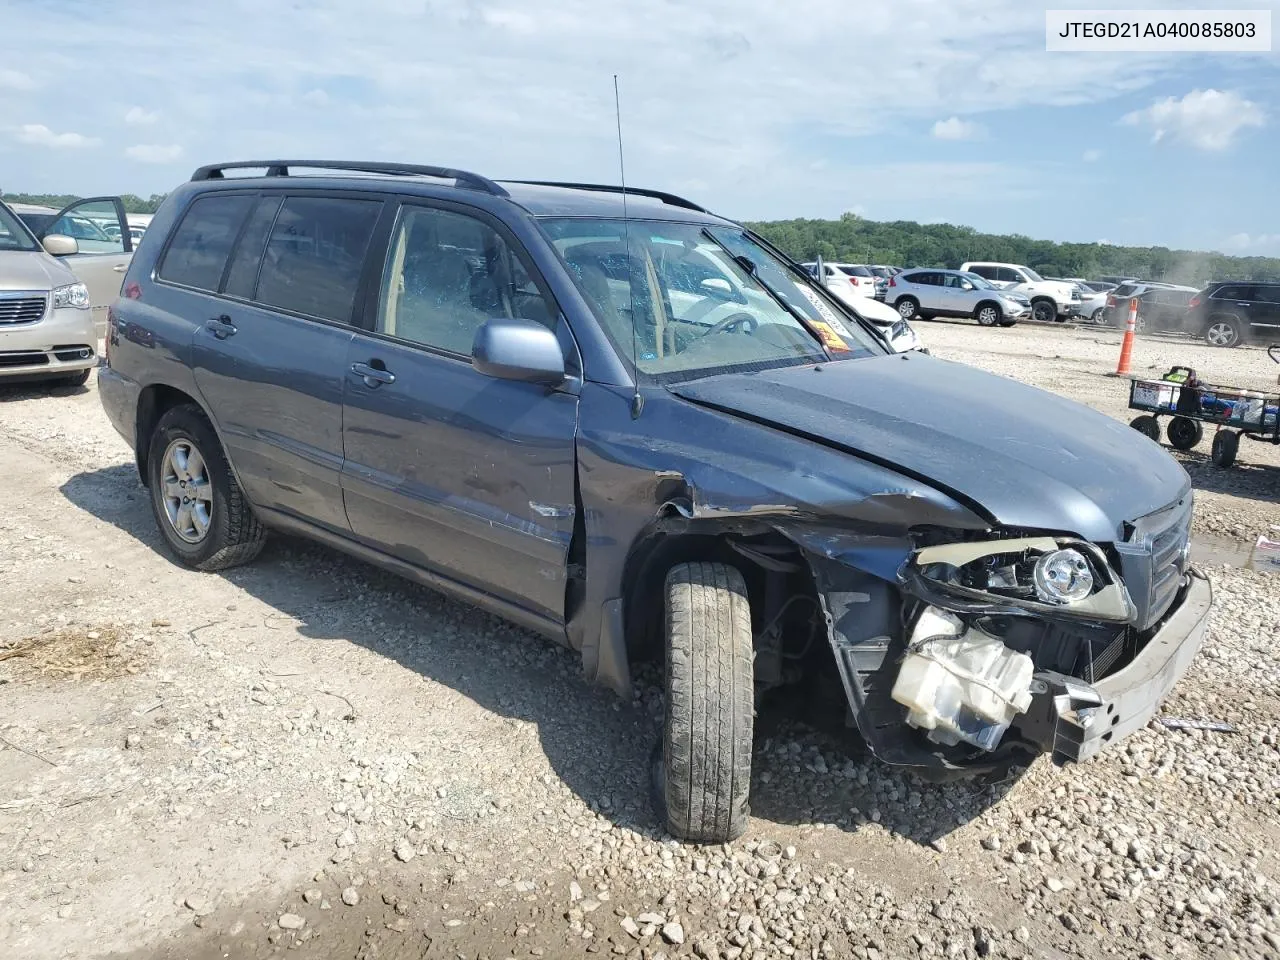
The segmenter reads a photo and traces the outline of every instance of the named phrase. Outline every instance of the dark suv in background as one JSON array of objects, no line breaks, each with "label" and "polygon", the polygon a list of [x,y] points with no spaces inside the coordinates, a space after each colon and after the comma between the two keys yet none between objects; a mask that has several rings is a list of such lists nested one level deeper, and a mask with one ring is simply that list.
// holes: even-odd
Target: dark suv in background
[{"label": "dark suv in background", "polygon": [[1041,752],[1082,761],[1145,725],[1198,650],[1209,617],[1210,585],[1186,561],[1193,499],[1188,475],[1163,449],[1114,419],[1024,384],[914,352],[900,355],[792,262],[747,229],[672,194],[595,185],[500,182],[460,170],[397,164],[275,161],[203,167],[162,204],[111,311],[100,396],[113,425],[133,447],[163,541],[183,564],[211,571],[252,560],[270,528],[306,536],[470,601],[580,651],[586,676],[630,696],[632,660],[648,655],[664,665],[665,719],[653,767],[657,803],[671,833],[693,841],[724,842],[746,829],[754,717],[760,698],[783,689],[818,700],[830,695],[880,759],[936,777],[1001,769]]},{"label": "dark suv in background", "polygon": [[1189,307],[1188,330],[1202,336],[1210,346],[1234,347],[1246,342],[1280,342],[1280,282],[1240,281],[1221,281],[1210,284],[1192,298]]}]

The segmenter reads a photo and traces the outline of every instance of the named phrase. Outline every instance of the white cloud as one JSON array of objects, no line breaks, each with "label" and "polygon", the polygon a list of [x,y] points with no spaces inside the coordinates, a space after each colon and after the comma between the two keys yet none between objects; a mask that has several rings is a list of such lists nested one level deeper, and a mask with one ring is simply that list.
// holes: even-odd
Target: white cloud
[{"label": "white cloud", "polygon": [[302,97],[303,102],[315,106],[328,106],[330,99],[328,95],[323,89],[317,88],[313,88],[305,93]]},{"label": "white cloud", "polygon": [[27,91],[36,88],[35,82],[28,74],[12,69],[0,68],[0,89],[19,91]]},{"label": "white cloud", "polygon": [[75,132],[55,133],[48,127],[42,124],[24,124],[17,129],[16,138],[19,142],[30,145],[62,149],[77,149],[97,145],[100,141],[96,138],[88,137]]},{"label": "white cloud", "polygon": [[935,122],[932,128],[932,137],[943,140],[969,140],[978,138],[983,132],[983,128],[977,123],[963,120],[955,115],[948,119]]},{"label": "white cloud", "polygon": [[139,106],[133,106],[126,113],[124,117],[125,123],[131,125],[150,125],[156,123],[159,118],[159,113],[156,111],[149,111]]},{"label": "white cloud", "polygon": [[1253,252],[1260,253],[1280,247],[1280,233],[1251,235],[1245,231],[1231,235],[1221,242],[1220,249],[1226,251],[1244,253]]},{"label": "white cloud", "polygon": [[159,164],[171,163],[181,158],[184,152],[182,146],[175,144],[162,145],[156,144],[140,144],[128,147],[125,151],[125,155],[131,159],[144,163]]},{"label": "white cloud", "polygon": [[1170,97],[1155,101],[1150,107],[1127,114],[1121,120],[1127,125],[1148,126],[1152,129],[1152,142],[1168,139],[1184,142],[1205,151],[1221,151],[1227,149],[1243,129],[1264,126],[1265,116],[1261,106],[1234,92],[1209,89],[1192,91],[1181,98]]},{"label": "white cloud", "polygon": [[1086,149],[1082,155],[1082,160],[1087,163],[1095,162],[1103,156],[1102,151],[1097,149]]}]

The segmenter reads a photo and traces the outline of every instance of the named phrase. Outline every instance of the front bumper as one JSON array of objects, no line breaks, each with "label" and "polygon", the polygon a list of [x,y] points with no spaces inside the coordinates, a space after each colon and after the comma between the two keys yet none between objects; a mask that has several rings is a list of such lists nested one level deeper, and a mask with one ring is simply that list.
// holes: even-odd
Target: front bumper
[{"label": "front bumper", "polygon": [[49,310],[44,318],[34,322],[0,325],[0,378],[17,377],[28,379],[39,377],[56,377],[81,371],[96,366],[98,337],[90,311],[71,308]]},{"label": "front bumper", "polygon": [[1014,726],[1021,736],[1034,742],[1060,762],[1087,760],[1145,726],[1156,712],[1162,700],[1184,674],[1202,645],[1212,605],[1212,589],[1209,581],[1193,571],[1180,602],[1141,651],[1127,666],[1092,684],[1059,674],[1045,673],[1035,675],[1045,690],[1036,696],[1026,717]]}]

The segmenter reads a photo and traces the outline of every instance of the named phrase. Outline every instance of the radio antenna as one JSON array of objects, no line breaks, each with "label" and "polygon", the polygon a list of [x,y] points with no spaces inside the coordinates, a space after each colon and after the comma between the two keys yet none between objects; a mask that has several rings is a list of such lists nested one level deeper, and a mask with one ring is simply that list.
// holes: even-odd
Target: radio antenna
[{"label": "radio antenna", "polygon": [[633,372],[635,383],[631,409],[633,419],[638,418],[643,408],[643,398],[639,390],[638,335],[634,305],[630,234],[622,132],[618,75],[614,73],[613,80],[615,99],[615,109],[622,199],[625,250],[624,261],[627,265],[629,312],[632,330]]}]

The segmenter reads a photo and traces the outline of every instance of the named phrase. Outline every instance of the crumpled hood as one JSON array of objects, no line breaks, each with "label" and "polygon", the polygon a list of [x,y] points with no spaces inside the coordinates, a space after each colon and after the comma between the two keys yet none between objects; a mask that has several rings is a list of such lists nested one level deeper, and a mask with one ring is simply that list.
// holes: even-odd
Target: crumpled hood
[{"label": "crumpled hood", "polygon": [[[1051,393],[957,363],[912,353],[743,374],[729,374],[671,386],[672,392],[687,400],[782,429],[901,471],[969,503],[1002,525],[1072,533],[1092,541],[1109,542],[1122,536],[1122,525],[1173,503],[1190,489],[1189,476],[1160,446],[1120,422]],[[1099,381],[1098,390],[1124,391],[1124,382]]]},{"label": "crumpled hood", "polygon": [[47,291],[56,286],[75,282],[76,278],[70,269],[50,255],[41,251],[0,251],[0,291],[26,290],[35,291]]}]

